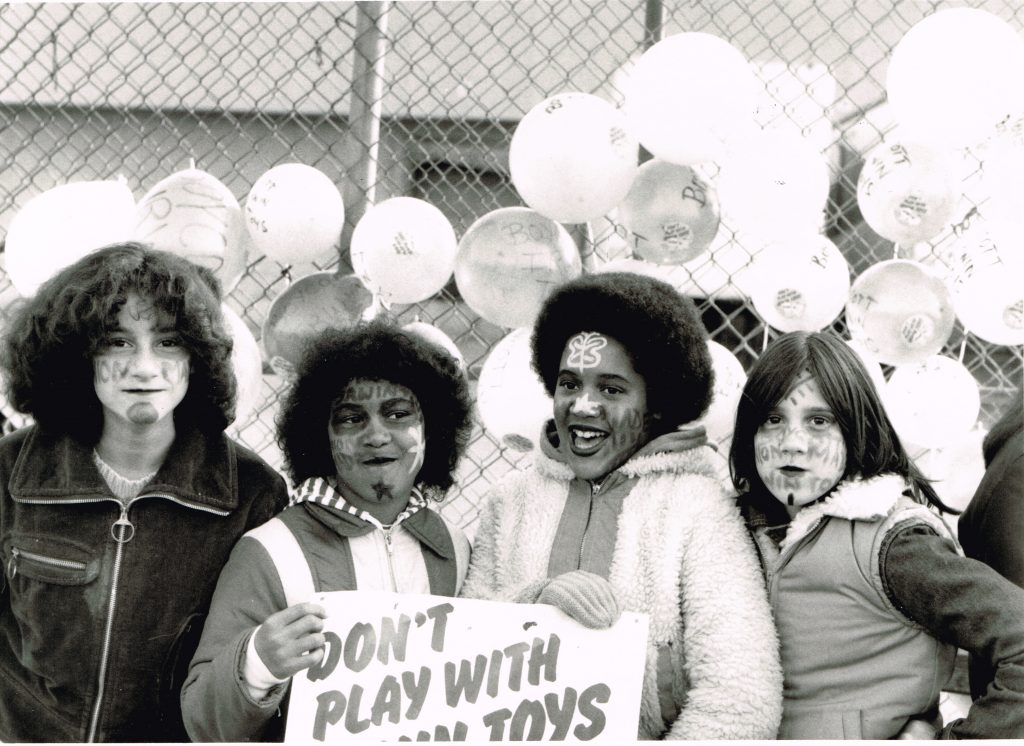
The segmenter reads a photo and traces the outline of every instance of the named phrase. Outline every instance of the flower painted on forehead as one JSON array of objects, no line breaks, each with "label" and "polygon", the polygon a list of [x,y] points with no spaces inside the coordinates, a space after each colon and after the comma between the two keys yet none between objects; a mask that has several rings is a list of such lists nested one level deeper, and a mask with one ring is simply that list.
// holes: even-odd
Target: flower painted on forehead
[{"label": "flower painted on forehead", "polygon": [[581,370],[596,367],[601,364],[602,358],[599,351],[607,346],[607,338],[596,332],[581,332],[568,341],[569,353],[567,360],[567,366]]}]

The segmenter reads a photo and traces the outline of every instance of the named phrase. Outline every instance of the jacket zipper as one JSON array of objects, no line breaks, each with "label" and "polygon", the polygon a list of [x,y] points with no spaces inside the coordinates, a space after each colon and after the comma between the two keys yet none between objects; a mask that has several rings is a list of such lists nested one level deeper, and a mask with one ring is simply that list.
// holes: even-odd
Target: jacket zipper
[{"label": "jacket zipper", "polygon": [[386,549],[388,568],[393,592],[398,592],[396,577],[393,564],[393,555],[392,534],[391,536],[392,526],[382,527]]},{"label": "jacket zipper", "polygon": [[593,500],[599,494],[604,482],[593,482],[590,484],[591,488],[591,499],[588,508],[588,513],[581,541],[577,566],[578,569],[582,567],[585,547],[587,542],[587,538],[593,510]]},{"label": "jacket zipper", "polygon": [[8,563],[7,570],[9,578],[13,580],[17,573],[18,569],[18,562],[19,558],[23,558],[27,560],[54,567],[77,570],[84,570],[86,567],[86,563],[80,561],[59,559],[43,555],[16,547],[12,547],[11,552],[11,557]]},{"label": "jacket zipper", "polygon": [[[212,508],[176,498],[171,495],[160,493],[152,493],[137,496],[126,503],[112,497],[102,497],[94,499],[61,500],[49,499],[20,499],[16,501],[28,504],[72,504],[76,503],[115,502],[120,510],[118,518],[111,526],[111,535],[117,543],[112,574],[110,596],[101,652],[96,696],[87,735],[87,742],[95,742],[99,719],[105,692],[105,681],[112,635],[113,622],[117,599],[119,577],[125,544],[132,540],[135,531],[134,526],[128,518],[128,511],[135,502],[148,498],[162,498],[183,506],[219,515],[228,515],[229,511]],[[126,536],[128,529],[132,530]]]}]

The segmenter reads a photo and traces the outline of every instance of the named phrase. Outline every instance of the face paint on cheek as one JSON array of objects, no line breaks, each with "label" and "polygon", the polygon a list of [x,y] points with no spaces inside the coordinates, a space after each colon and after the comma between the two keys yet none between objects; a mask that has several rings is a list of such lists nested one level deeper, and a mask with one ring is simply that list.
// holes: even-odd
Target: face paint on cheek
[{"label": "face paint on cheek", "polygon": [[127,377],[131,367],[128,361],[113,359],[97,358],[94,362],[95,377],[98,382],[105,383],[120,381]]},{"label": "face paint on cheek", "polygon": [[173,361],[163,361],[160,366],[161,376],[165,381],[171,385],[175,385],[188,378],[190,373],[188,360],[175,360]]},{"label": "face paint on cheek", "polygon": [[350,437],[348,437],[336,434],[332,431],[330,438],[331,453],[337,470],[346,469],[351,469],[355,467],[356,463],[354,455],[355,450]]},{"label": "face paint on cheek", "polygon": [[414,444],[407,451],[414,456],[409,465],[409,474],[414,475],[419,471],[423,464],[425,456],[425,439],[422,425],[417,424],[407,428],[406,433],[409,438]]},{"label": "face paint on cheek", "polygon": [[607,337],[595,332],[581,332],[569,340],[568,344],[569,352],[566,363],[568,367],[582,370],[599,366],[603,360],[599,351],[608,345]]}]

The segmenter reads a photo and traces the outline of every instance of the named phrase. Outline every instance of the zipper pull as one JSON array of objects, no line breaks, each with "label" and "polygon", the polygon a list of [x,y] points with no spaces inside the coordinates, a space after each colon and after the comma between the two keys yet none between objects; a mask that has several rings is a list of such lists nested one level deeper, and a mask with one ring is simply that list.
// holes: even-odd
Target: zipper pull
[{"label": "zipper pull", "polygon": [[[135,530],[134,526],[128,518],[128,506],[122,504],[119,518],[111,525],[111,534],[115,541],[121,544],[130,542],[134,536]],[[128,532],[125,537],[126,527]]]},{"label": "zipper pull", "polygon": [[391,556],[393,548],[392,544],[391,527],[382,528],[387,551],[389,556]]},{"label": "zipper pull", "polygon": [[7,570],[9,578],[13,580],[17,573],[17,562],[19,551],[16,547],[12,547],[11,557],[8,563]]}]

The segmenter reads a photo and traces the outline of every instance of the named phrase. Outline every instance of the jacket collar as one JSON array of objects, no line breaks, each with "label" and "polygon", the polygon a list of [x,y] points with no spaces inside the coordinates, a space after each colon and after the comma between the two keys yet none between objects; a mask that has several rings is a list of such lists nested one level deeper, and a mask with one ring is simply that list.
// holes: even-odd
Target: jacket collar
[{"label": "jacket collar", "polygon": [[[442,518],[427,505],[402,521],[400,525],[407,530],[421,543],[445,559],[455,559],[455,546]],[[345,538],[351,538],[368,534],[377,529],[375,525],[344,509],[311,501],[302,501],[298,503],[317,521],[332,531]],[[333,490],[328,484],[328,489]]]},{"label": "jacket collar", "polygon": [[852,478],[840,483],[825,500],[807,505],[798,512],[791,522],[785,538],[781,542],[780,548],[791,546],[808,534],[827,517],[835,517],[853,521],[875,521],[888,515],[896,506],[901,494],[909,487],[903,478],[894,474],[883,474],[868,479]]},{"label": "jacket collar", "polygon": [[[95,466],[92,457],[93,447],[65,435],[46,432],[33,425],[14,463],[9,488],[14,500],[68,502],[84,499],[112,499],[113,495]],[[207,435],[196,429],[179,429],[161,469],[141,494],[159,494],[220,511],[232,511],[238,506],[237,469],[235,454],[228,439],[221,434]]]},{"label": "jacket collar", "polygon": [[[718,481],[722,480],[724,464],[720,455],[710,446],[701,446],[678,453],[659,453],[632,457],[611,474],[621,474],[626,477],[641,477],[653,474],[667,473],[680,474],[699,474]],[[539,452],[535,455],[534,460],[538,473],[556,479],[566,481],[573,479],[575,475],[565,463],[557,443],[553,421],[548,421],[541,434]]]}]

